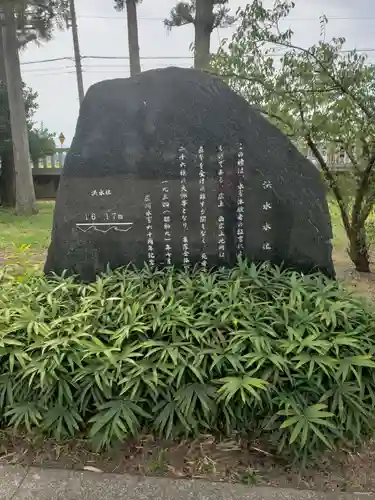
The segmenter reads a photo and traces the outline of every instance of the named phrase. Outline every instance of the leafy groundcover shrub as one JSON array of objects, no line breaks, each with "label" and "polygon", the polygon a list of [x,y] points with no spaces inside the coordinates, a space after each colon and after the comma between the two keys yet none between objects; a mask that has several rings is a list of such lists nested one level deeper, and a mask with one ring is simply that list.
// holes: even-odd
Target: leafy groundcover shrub
[{"label": "leafy groundcover shrub", "polygon": [[0,285],[0,416],[1,426],[48,434],[59,440],[68,437],[90,437],[100,449],[144,431],[166,438],[217,432],[226,434],[256,432],[278,445],[279,451],[304,459],[323,450],[336,447],[344,441],[359,442],[374,429],[375,377],[373,354],[375,349],[374,311],[340,285],[321,276],[306,276],[266,265],[258,266],[240,263],[236,269],[206,273],[196,271],[189,274],[175,271],[119,270],[105,274],[91,284],[77,284],[73,279],[33,277],[21,282],[3,274]]}]

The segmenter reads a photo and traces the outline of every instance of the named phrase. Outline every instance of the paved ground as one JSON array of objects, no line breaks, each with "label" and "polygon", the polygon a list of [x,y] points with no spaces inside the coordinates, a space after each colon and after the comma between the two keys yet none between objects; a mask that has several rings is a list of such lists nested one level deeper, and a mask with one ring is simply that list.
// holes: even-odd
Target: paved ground
[{"label": "paved ground", "polygon": [[361,500],[369,498],[375,498],[374,494],[322,494],[309,491],[304,492],[294,490],[250,487],[225,483],[212,483],[194,480],[173,480],[160,478],[140,477],[124,475],[106,474],[60,470],[31,468],[27,470],[20,467],[0,467],[0,500],[25,500],[29,499],[38,500]]}]

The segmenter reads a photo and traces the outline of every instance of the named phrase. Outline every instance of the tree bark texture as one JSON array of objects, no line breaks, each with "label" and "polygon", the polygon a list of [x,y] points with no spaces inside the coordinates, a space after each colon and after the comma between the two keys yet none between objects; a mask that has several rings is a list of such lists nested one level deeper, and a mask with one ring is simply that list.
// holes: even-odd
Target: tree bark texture
[{"label": "tree bark texture", "polygon": [[135,76],[141,73],[140,57],[139,42],[138,27],[137,8],[137,0],[126,0],[127,19],[128,37],[128,41],[130,64],[130,75]]},{"label": "tree bark texture", "polygon": [[[2,143],[1,165],[0,178],[0,205],[14,208],[16,204],[15,185],[15,176],[13,156],[12,147],[8,148]],[[0,35],[0,84],[3,88],[6,87],[6,78],[4,56],[2,38]]]},{"label": "tree bark texture", "polygon": [[348,252],[351,259],[354,264],[357,271],[365,273],[370,273],[370,260],[368,248],[368,244],[366,236],[366,232],[364,227],[351,228],[349,235],[348,233],[349,243],[349,247]]},{"label": "tree bark texture", "polygon": [[209,66],[210,58],[210,44],[214,18],[213,13],[213,0],[197,0],[196,3],[195,36],[194,59],[194,68],[200,70],[205,69]]},{"label": "tree bark texture", "polygon": [[30,215],[37,212],[36,201],[32,173],[29,160],[29,143],[25,107],[22,91],[22,84],[16,28],[14,13],[10,3],[6,2],[2,6],[3,14],[2,35],[3,39],[4,57],[8,93],[13,149],[15,173],[16,203],[16,213],[21,214]]}]

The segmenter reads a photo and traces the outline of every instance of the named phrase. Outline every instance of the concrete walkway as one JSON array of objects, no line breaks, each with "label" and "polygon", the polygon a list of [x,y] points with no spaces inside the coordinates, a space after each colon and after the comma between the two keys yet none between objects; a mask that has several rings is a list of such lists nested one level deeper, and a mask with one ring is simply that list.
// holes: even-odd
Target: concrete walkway
[{"label": "concrete walkway", "polygon": [[161,478],[139,477],[133,476],[62,470],[31,468],[27,470],[20,467],[0,467],[0,500],[24,500],[28,499],[39,500],[360,500],[375,498],[375,494],[357,494],[353,495],[334,493],[324,494],[307,491],[254,487],[249,487],[242,485],[223,483],[213,483],[195,480],[174,480]]}]

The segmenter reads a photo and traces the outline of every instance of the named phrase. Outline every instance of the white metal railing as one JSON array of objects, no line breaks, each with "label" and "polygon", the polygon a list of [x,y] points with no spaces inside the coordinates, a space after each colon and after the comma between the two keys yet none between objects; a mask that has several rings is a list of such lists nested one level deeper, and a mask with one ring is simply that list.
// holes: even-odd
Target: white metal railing
[{"label": "white metal railing", "polygon": [[[341,171],[349,170],[352,166],[352,165],[348,156],[345,152],[328,153],[328,149],[326,147],[322,147],[320,151],[324,159],[332,170]],[[45,169],[59,169],[63,167],[66,155],[69,149],[65,148],[57,151],[54,155],[45,157],[40,159],[37,164],[31,164],[32,168]],[[306,148],[299,148],[303,154],[319,168],[319,165],[314,155],[310,150],[306,151]]]},{"label": "white metal railing", "polygon": [[54,155],[49,155],[39,159],[36,163],[31,162],[31,168],[36,169],[34,168],[41,169],[61,169],[63,166],[65,161],[66,155],[69,149],[65,148],[66,149],[61,149],[57,151]]}]

